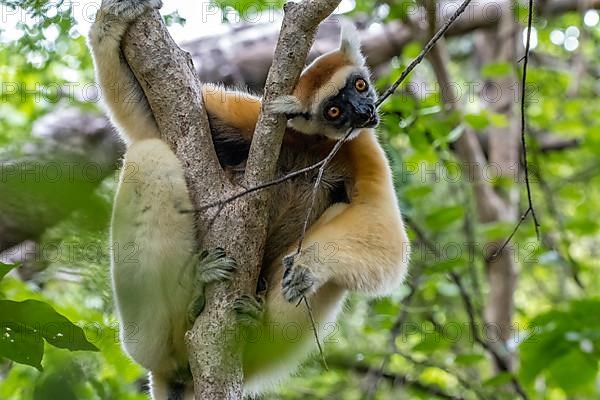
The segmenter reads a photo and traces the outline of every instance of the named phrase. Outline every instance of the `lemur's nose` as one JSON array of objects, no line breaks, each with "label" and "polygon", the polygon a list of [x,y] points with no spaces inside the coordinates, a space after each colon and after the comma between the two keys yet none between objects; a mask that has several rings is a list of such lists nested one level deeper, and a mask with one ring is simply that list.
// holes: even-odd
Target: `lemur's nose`
[{"label": "lemur's nose", "polygon": [[370,104],[361,104],[357,109],[357,117],[360,122],[363,123],[369,122],[370,120],[374,119],[375,115],[375,109],[374,105]]}]

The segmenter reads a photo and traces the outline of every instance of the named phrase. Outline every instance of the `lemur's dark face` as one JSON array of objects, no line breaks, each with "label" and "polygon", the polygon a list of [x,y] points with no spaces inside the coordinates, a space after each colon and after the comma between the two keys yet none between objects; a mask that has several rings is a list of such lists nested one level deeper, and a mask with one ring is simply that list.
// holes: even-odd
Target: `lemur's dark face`
[{"label": "lemur's dark face", "polygon": [[377,111],[375,104],[376,98],[376,94],[368,78],[362,71],[351,73],[347,78],[346,83],[335,95],[331,96],[323,101],[316,117],[322,120],[323,124],[329,127],[327,136],[334,138],[339,138],[345,136],[349,129],[371,128],[377,126],[379,122]]}]

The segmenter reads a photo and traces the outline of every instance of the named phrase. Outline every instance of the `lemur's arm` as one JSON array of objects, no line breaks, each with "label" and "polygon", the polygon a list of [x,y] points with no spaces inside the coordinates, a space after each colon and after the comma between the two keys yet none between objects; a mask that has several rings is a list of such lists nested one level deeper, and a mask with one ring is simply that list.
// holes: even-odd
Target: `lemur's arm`
[{"label": "lemur's arm", "polygon": [[383,152],[372,131],[364,130],[357,138],[345,144],[343,150],[351,167],[354,181],[350,204],[336,204],[326,211],[308,232],[303,244],[303,251],[299,256],[286,258],[284,262],[288,267],[283,282],[283,293],[287,300],[296,302],[302,295],[312,293],[327,282],[332,282],[341,287],[351,290],[357,290],[379,295],[387,293],[398,286],[406,273],[409,251],[408,242],[397,203],[388,163]]},{"label": "lemur's arm", "polygon": [[148,0],[136,3],[128,3],[124,5],[117,1],[105,1],[97,13],[95,21],[91,28],[89,36],[90,46],[92,50],[97,80],[100,86],[102,99],[109,111],[111,119],[128,142],[159,136],[158,129],[146,98],[132,71],[124,59],[120,46],[124,34],[130,23],[148,8],[160,8],[161,0]]},{"label": "lemur's arm", "polygon": [[248,93],[225,88],[220,85],[204,84],[202,89],[203,95],[204,105],[208,114],[211,118],[215,118],[227,125],[238,130],[245,140],[251,141],[261,108],[261,99]]}]

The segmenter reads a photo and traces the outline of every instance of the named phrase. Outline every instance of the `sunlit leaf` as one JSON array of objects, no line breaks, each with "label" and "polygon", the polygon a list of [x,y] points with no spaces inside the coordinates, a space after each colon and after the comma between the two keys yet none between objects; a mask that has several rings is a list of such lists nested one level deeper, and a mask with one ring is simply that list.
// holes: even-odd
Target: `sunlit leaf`
[{"label": "sunlit leaf", "polygon": [[483,114],[466,114],[464,117],[465,121],[472,127],[477,130],[481,130],[485,128],[489,125],[489,120],[487,115]]},{"label": "sunlit leaf", "polygon": [[431,228],[436,230],[440,230],[445,228],[456,221],[461,220],[464,216],[464,207],[460,205],[455,205],[451,206],[444,206],[436,208],[426,216],[425,223]]},{"label": "sunlit leaf", "polygon": [[482,67],[481,72],[482,76],[486,78],[496,78],[501,77],[510,73],[513,69],[513,65],[507,62],[497,62],[495,63],[491,63],[487,64]]},{"label": "sunlit leaf", "polygon": [[19,266],[16,264],[7,264],[0,262],[0,280],[6,276],[10,271]]},{"label": "sunlit leaf", "polygon": [[6,300],[0,300],[0,324],[5,330],[2,340],[2,355],[18,362],[27,361],[26,364],[38,367],[42,357],[39,351],[43,354],[43,339],[53,346],[71,350],[79,350],[98,351],[98,348],[87,340],[82,329],[75,325],[62,315],[57,312],[48,304],[37,300],[28,300],[21,302]]}]

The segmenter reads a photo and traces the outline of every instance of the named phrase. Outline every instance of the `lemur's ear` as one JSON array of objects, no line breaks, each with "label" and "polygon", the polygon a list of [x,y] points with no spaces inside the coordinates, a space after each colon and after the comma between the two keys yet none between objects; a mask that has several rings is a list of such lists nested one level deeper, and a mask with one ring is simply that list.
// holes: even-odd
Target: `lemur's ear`
[{"label": "lemur's ear", "polygon": [[356,28],[351,22],[343,20],[340,23],[341,28],[340,51],[344,53],[354,64],[361,66],[365,64],[365,59],[361,51],[360,37]]},{"label": "lemur's ear", "polygon": [[292,95],[285,95],[279,97],[275,99],[270,103],[268,107],[269,111],[274,113],[289,114],[299,114],[304,112],[304,109],[299,99]]}]

